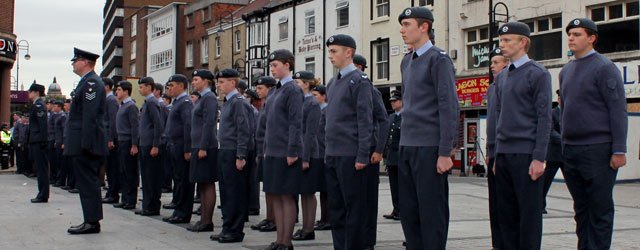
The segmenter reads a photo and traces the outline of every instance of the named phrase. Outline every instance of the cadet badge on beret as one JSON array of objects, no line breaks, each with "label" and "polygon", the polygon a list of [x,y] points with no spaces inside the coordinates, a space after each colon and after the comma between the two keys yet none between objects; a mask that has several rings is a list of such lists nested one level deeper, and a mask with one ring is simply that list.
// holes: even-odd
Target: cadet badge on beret
[{"label": "cadet badge on beret", "polygon": [[334,37],[332,37],[334,36],[330,37],[328,41],[330,42],[328,43],[333,43],[334,41]]},{"label": "cadet badge on beret", "polygon": [[579,25],[580,24],[580,20],[577,19],[573,21],[574,26],[575,25]]},{"label": "cadet badge on beret", "polygon": [[300,77],[300,73],[296,73],[295,77],[298,78]]},{"label": "cadet badge on beret", "polygon": [[496,54],[500,54],[501,53],[501,49],[499,48],[498,47],[495,51]]},{"label": "cadet badge on beret", "polygon": [[275,54],[271,54],[270,57],[271,60],[274,60],[275,58]]},{"label": "cadet badge on beret", "polygon": [[193,75],[197,74],[198,71],[197,70],[193,72]]},{"label": "cadet badge on beret", "polygon": [[504,26],[502,29],[502,32],[507,32],[509,30],[508,26]]},{"label": "cadet badge on beret", "polygon": [[412,12],[410,8],[407,8],[405,11],[405,16],[410,16]]}]

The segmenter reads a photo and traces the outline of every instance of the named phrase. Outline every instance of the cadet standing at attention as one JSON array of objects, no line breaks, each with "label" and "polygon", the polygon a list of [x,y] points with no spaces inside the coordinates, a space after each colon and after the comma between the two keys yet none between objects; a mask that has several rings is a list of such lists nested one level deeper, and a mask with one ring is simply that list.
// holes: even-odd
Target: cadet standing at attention
[{"label": "cadet standing at attention", "polygon": [[574,200],[576,231],[578,238],[577,249],[609,249],[611,244],[615,211],[612,191],[616,180],[618,169],[626,165],[628,121],[626,107],[625,90],[621,74],[616,65],[593,48],[599,38],[597,25],[591,20],[584,18],[579,18],[571,21],[566,28],[570,50],[574,53],[576,59],[566,64],[560,72],[560,85],[563,107],[561,123],[564,148],[564,166],[563,173],[570,192]]},{"label": "cadet standing at attention", "polygon": [[113,207],[128,210],[135,208],[138,200],[139,172],[138,156],[139,129],[139,111],[135,103],[130,96],[132,92],[132,84],[127,81],[120,81],[116,86],[116,95],[120,104],[116,117],[116,127],[118,139],[118,149],[120,170],[119,172],[122,182],[121,194],[122,193],[121,202],[113,205]]},{"label": "cadet standing at attention", "polygon": [[106,99],[105,114],[105,118],[108,148],[108,153],[105,159],[105,169],[109,188],[103,200],[102,200],[104,204],[114,204],[118,203],[120,199],[121,185],[120,164],[118,152],[118,142],[116,124],[116,116],[118,112],[119,104],[117,98],[113,92],[115,89],[115,83],[111,78],[103,77],[102,79],[105,85]]},{"label": "cadet standing at attention", "polygon": [[413,52],[404,56],[401,65],[403,92],[403,107],[400,142],[399,183],[401,221],[408,249],[445,249],[448,234],[449,214],[448,195],[449,191],[447,175],[453,164],[451,157],[457,132],[456,127],[459,115],[453,64],[448,55],[442,50],[433,45],[428,34],[433,28],[434,16],[426,7],[412,7],[404,10],[399,16],[398,20],[401,25],[400,32],[405,43],[413,48]]},{"label": "cadet standing at attention", "polygon": [[173,224],[182,223],[189,223],[191,219],[193,207],[194,189],[194,184],[187,179],[189,177],[191,153],[191,125],[193,104],[187,93],[188,85],[188,80],[185,75],[177,74],[170,77],[166,85],[168,87],[167,94],[175,99],[168,115],[165,131],[168,141],[167,155],[166,158],[170,161],[174,183],[174,195],[175,207],[171,216],[163,218],[163,221]]},{"label": "cadet standing at attention", "polygon": [[48,202],[49,196],[49,180],[48,141],[48,130],[47,113],[44,101],[41,99],[45,94],[45,86],[34,83],[28,90],[29,98],[33,103],[30,113],[28,132],[29,131],[28,141],[29,145],[29,155],[35,166],[37,176],[38,188],[38,193],[36,197],[30,201],[33,203],[44,203]]},{"label": "cadet standing at attention", "polygon": [[353,60],[356,50],[356,41],[348,35],[339,34],[330,37],[326,42],[329,52],[329,58],[334,66],[340,69],[338,75],[330,80],[327,85],[326,132],[326,178],[334,249],[364,249],[368,247],[366,238],[367,208],[367,172],[365,168],[370,162],[370,150],[373,128],[372,85],[368,77],[353,64]]},{"label": "cadet standing at attention", "polygon": [[100,233],[100,222],[103,218],[99,178],[99,169],[107,152],[107,138],[104,124],[105,100],[106,96],[103,81],[94,71],[96,59],[100,56],[74,48],[74,56],[72,60],[73,72],[82,77],[73,93],[73,100],[71,104],[68,121],[68,129],[64,144],[64,154],[70,157],[77,188],[79,192],[84,218],[84,223],[67,229],[70,234],[85,234]]},{"label": "cadet standing at attention", "polygon": [[500,229],[503,243],[502,247],[506,249],[540,249],[542,233],[542,200],[543,182],[540,178],[544,173],[544,162],[546,157],[551,121],[551,78],[549,73],[543,66],[532,60],[526,54],[531,44],[529,25],[519,22],[510,22],[499,28],[500,41],[499,45],[503,55],[511,61],[509,68],[497,75],[495,80],[497,125],[496,130],[495,175]]}]

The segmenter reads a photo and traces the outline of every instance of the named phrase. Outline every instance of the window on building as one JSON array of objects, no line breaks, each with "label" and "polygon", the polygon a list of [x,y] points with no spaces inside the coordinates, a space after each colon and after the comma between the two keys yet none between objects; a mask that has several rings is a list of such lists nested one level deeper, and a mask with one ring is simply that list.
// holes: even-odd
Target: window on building
[{"label": "window on building", "polygon": [[284,16],[279,19],[279,40],[284,40],[288,38],[288,17]]},{"label": "window on building", "polygon": [[211,20],[211,11],[210,7],[208,7],[201,10],[202,20],[203,23],[207,22]]},{"label": "window on building", "polygon": [[137,32],[137,14],[135,15],[133,15],[131,19],[131,37],[132,37],[136,36]]},{"label": "window on building", "polygon": [[315,32],[315,10],[305,11],[305,34],[314,34]]},{"label": "window on building", "polygon": [[315,75],[315,57],[307,57],[309,58],[305,58],[305,70],[311,72],[313,72]]},{"label": "window on building", "polygon": [[170,33],[173,31],[173,20],[172,16],[168,16],[166,17],[161,19],[153,22],[151,25],[151,38],[154,39]]},{"label": "window on building", "polygon": [[250,26],[250,34],[251,34],[250,38],[251,38],[249,47],[250,46],[263,45],[263,35],[264,37],[263,30],[263,24],[265,23],[258,22],[260,23],[255,23]]},{"label": "window on building", "polygon": [[170,49],[151,55],[150,60],[150,70],[152,71],[156,71],[162,69],[167,68],[173,65],[173,54],[171,49]]},{"label": "window on building", "polygon": [[[466,30],[465,29],[466,36],[467,34],[466,41],[467,69],[472,69],[484,67],[488,67],[490,63],[489,54],[492,49],[488,48],[488,26]],[[494,40],[494,49],[497,44],[498,39],[497,36]],[[494,27],[494,30],[497,30],[497,27]]]},{"label": "window on building", "polygon": [[638,10],[639,1],[617,1],[606,5],[593,6],[588,7],[591,19],[595,21],[598,27],[598,33],[600,38],[606,37],[606,39],[598,39],[594,49],[601,53],[608,53],[640,50],[640,36]]},{"label": "window on building", "polygon": [[215,40],[215,47],[216,57],[220,57],[221,55],[221,44],[220,37],[216,37]]},{"label": "window on building", "polygon": [[209,51],[209,46],[208,37],[206,36],[201,38],[200,43],[201,52],[200,55],[201,60],[201,64],[206,64],[208,63]]},{"label": "window on building", "polygon": [[337,27],[344,27],[349,25],[349,2],[347,1],[341,1],[336,4],[337,22]]},{"label": "window on building", "polygon": [[234,33],[235,51],[238,52],[241,50],[241,32],[238,30],[234,32]]},{"label": "window on building", "polygon": [[193,67],[193,43],[192,41],[188,41],[186,45],[185,57],[185,61],[186,67]]},{"label": "window on building", "polygon": [[373,0],[375,1],[376,13],[376,17],[390,16],[389,15],[390,8],[389,3],[391,1],[387,0]]},{"label": "window on building", "polygon": [[136,57],[137,45],[136,40],[133,40],[132,42],[131,40],[130,47],[131,45],[130,49],[131,53],[130,55],[130,59],[132,60],[136,59]]},{"label": "window on building", "polygon": [[194,15],[192,14],[188,14],[190,15],[186,15],[186,27],[189,28],[194,27]]},{"label": "window on building", "polygon": [[374,55],[372,56],[374,59],[374,72],[375,80],[389,80],[389,39],[384,40],[372,43]]},{"label": "window on building", "polygon": [[556,15],[552,16],[547,16],[523,21],[531,27],[533,24],[533,29],[531,29],[531,37],[530,35],[531,43],[528,54],[530,58],[537,61],[561,58],[563,54],[562,47],[562,37],[564,32],[560,15]]},{"label": "window on building", "polygon": [[434,0],[419,0],[418,3],[419,6],[434,6]]},{"label": "window on building", "polygon": [[130,76],[135,77],[137,76],[136,64],[135,63],[131,63],[130,66]]}]

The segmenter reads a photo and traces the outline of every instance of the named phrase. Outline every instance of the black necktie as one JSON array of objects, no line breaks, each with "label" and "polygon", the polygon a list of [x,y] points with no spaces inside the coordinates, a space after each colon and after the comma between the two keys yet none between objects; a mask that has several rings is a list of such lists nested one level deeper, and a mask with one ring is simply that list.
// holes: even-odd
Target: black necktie
[{"label": "black necktie", "polygon": [[509,71],[512,71],[516,69],[515,65],[513,64],[512,63],[509,67]]},{"label": "black necktie", "polygon": [[413,59],[415,59],[419,57],[415,51],[413,54],[412,60]]},{"label": "black necktie", "polygon": [[282,85],[280,81],[278,81],[278,84],[277,82],[276,87],[277,89],[281,87]]},{"label": "black necktie", "polygon": [[342,76],[340,72],[339,74],[338,72],[337,79],[341,79]]}]

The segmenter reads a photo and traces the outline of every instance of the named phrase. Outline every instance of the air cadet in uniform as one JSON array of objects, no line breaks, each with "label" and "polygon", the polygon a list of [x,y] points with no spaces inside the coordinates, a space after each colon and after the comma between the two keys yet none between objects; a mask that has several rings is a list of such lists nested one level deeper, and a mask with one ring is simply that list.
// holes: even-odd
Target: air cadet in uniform
[{"label": "air cadet in uniform", "polygon": [[530,45],[530,30],[528,25],[520,22],[510,22],[499,28],[500,41],[499,45],[503,55],[511,61],[509,68],[496,76],[495,84],[496,98],[496,144],[495,177],[498,203],[499,223],[504,249],[540,249],[542,232],[542,195],[543,181],[539,179],[544,173],[544,165],[549,137],[551,121],[551,80],[549,72],[541,65],[529,59],[526,53]]},{"label": "air cadet in uniform", "polygon": [[119,172],[121,179],[121,194],[122,192],[121,202],[113,205],[116,208],[121,208],[126,210],[135,209],[138,200],[139,174],[138,156],[139,130],[139,111],[135,103],[130,96],[132,92],[132,84],[127,81],[120,81],[116,86],[116,96],[120,104],[115,118],[118,144],[118,156],[120,168]]},{"label": "air cadet in uniform", "polygon": [[[325,113],[327,105],[326,100],[326,87],[323,85],[318,85],[313,89],[312,93],[316,99],[319,104],[321,111],[321,116],[319,124],[318,139],[318,151],[322,161],[318,163],[320,164],[320,168],[325,169],[325,151],[326,145],[325,141],[326,135],[325,129],[326,125],[326,118]],[[315,223],[314,230],[320,230],[318,231],[327,230],[331,230],[331,225],[329,219],[329,215],[327,189],[325,173],[323,173],[323,178],[320,182],[320,220]]]},{"label": "air cadet in uniform", "polygon": [[389,100],[394,111],[394,113],[389,116],[389,124],[390,124],[386,150],[384,157],[388,176],[393,208],[392,212],[388,214],[382,216],[387,219],[400,220],[399,206],[398,181],[399,144],[400,140],[401,123],[402,119],[401,113],[402,107],[402,97],[400,92],[394,90]]},{"label": "air cadet in uniform", "polygon": [[30,202],[37,203],[48,202],[49,194],[49,177],[48,144],[48,132],[47,113],[44,102],[42,98],[45,94],[44,86],[34,83],[29,89],[29,98],[33,103],[30,113],[29,138],[28,136],[29,146],[29,154],[34,163],[37,175],[38,187],[38,195]]},{"label": "air cadet in uniform", "polygon": [[105,169],[109,188],[102,202],[106,204],[115,204],[119,202],[120,198],[120,189],[121,183],[119,154],[118,153],[118,142],[116,124],[116,117],[118,112],[119,104],[117,98],[114,94],[115,85],[113,79],[104,76],[102,79],[105,85],[106,99],[105,114],[104,118],[106,126],[108,153],[105,159]]},{"label": "air cadet in uniform", "polygon": [[56,183],[56,179],[58,172],[58,163],[56,157],[54,142],[55,130],[54,131],[55,116],[53,110],[54,102],[53,98],[46,101],[47,117],[47,128],[48,134],[47,138],[48,142],[48,151],[47,156],[48,154],[49,174],[49,183]]},{"label": "air cadet in uniform", "polygon": [[542,213],[547,215],[546,204],[546,198],[556,174],[558,170],[563,168],[561,131],[561,125],[560,121],[561,115],[561,95],[559,90],[556,90],[558,106],[552,109],[552,121],[549,142],[547,153],[547,160],[545,168],[543,190],[543,200]]},{"label": "air cadet in uniform", "polygon": [[187,230],[194,232],[209,232],[213,231],[213,224],[212,220],[216,199],[215,183],[217,180],[218,167],[217,160],[218,147],[217,130],[218,104],[216,95],[212,90],[214,76],[209,70],[199,69],[192,72],[192,85],[194,89],[199,92],[200,97],[194,105],[192,112],[191,129],[191,152],[189,180],[198,184],[201,200],[201,214],[200,221],[187,227]]},{"label": "air cadet in uniform", "polygon": [[[258,95],[263,101],[263,105],[259,110],[258,116],[256,120],[257,126],[256,124],[255,139],[256,149],[257,175],[259,181],[263,181],[264,137],[266,122],[265,111],[266,111],[265,107],[269,97],[271,96],[275,89],[276,81],[273,77],[267,76],[262,76],[256,80],[255,87]],[[266,218],[255,225],[251,225],[252,230],[258,230],[262,232],[267,232],[276,231],[275,218],[271,195],[267,194],[265,196],[266,214]]]},{"label": "air cadet in uniform", "polygon": [[23,136],[23,131],[27,128],[22,120],[26,118],[24,118],[21,112],[16,112],[13,117],[18,117],[18,119],[14,119],[15,123],[14,128],[12,134],[12,141],[15,145],[16,163],[16,174],[24,174],[25,172],[23,153],[24,149],[23,148],[24,143]]},{"label": "air cadet in uniform", "polygon": [[64,155],[70,156],[71,163],[76,181],[76,187],[79,191],[84,218],[84,223],[67,229],[70,234],[81,234],[100,233],[100,227],[99,221],[103,218],[100,185],[98,178],[99,168],[107,152],[107,144],[103,116],[106,96],[103,83],[100,77],[94,72],[95,62],[99,56],[95,54],[74,48],[73,72],[82,77],[73,93],[73,101],[71,105],[68,121],[68,128],[64,151]]},{"label": "air cadet in uniform", "polygon": [[162,183],[162,163],[160,158],[161,136],[164,130],[164,123],[162,120],[161,109],[156,98],[153,94],[155,83],[152,77],[143,77],[139,82],[139,90],[141,95],[145,97],[145,101],[141,109],[139,126],[140,144],[140,155],[139,155],[143,195],[142,208],[135,213],[144,216],[159,215]]},{"label": "air cadet in uniform", "polygon": [[54,141],[55,155],[51,157],[55,157],[55,161],[54,161],[57,165],[58,172],[56,178],[56,182],[54,185],[55,187],[65,186],[62,172],[64,172],[63,167],[64,164],[63,159],[63,151],[62,147],[63,141],[64,129],[66,125],[67,119],[67,115],[62,110],[64,105],[62,101],[56,100],[52,109],[54,112]]},{"label": "air cadet in uniform", "polygon": [[265,106],[265,127],[263,168],[264,190],[272,199],[278,236],[278,240],[265,249],[294,249],[291,241],[296,219],[296,209],[294,195],[298,193],[300,188],[300,168],[302,168],[302,119],[302,107],[304,96],[301,90],[297,87],[291,75],[291,71],[295,68],[295,57],[289,50],[276,50],[270,54],[268,59],[271,72],[274,78],[279,79],[275,89]]},{"label": "air cadet in uniform", "polygon": [[401,221],[408,249],[445,249],[448,233],[449,215],[447,174],[453,165],[451,156],[457,132],[455,125],[458,121],[458,103],[454,81],[455,81],[453,64],[445,52],[433,45],[428,34],[433,27],[434,17],[430,10],[424,7],[406,8],[399,16],[400,29],[404,42],[413,48],[413,52],[404,56],[401,65],[403,92],[403,105],[400,142],[399,185]]},{"label": "air cadet in uniform", "polygon": [[167,83],[168,88],[167,93],[175,99],[170,112],[169,111],[165,132],[168,142],[167,154],[166,158],[169,159],[173,171],[174,189],[174,210],[171,216],[163,218],[163,221],[168,222],[173,224],[190,222],[193,208],[193,202],[194,184],[188,180],[189,172],[189,162],[191,158],[191,114],[193,107],[191,100],[186,92],[188,88],[188,80],[185,75],[177,74],[170,77]]},{"label": "air cadet in uniform", "polygon": [[320,191],[320,186],[321,182],[324,178],[324,169],[321,163],[323,160],[320,156],[318,146],[318,135],[321,116],[321,109],[316,99],[312,95],[311,91],[315,86],[319,85],[319,81],[312,72],[306,71],[299,71],[292,77],[304,94],[304,99],[302,109],[303,120],[302,121],[302,129],[303,147],[302,160],[303,164],[300,170],[301,186],[299,191],[303,218],[303,227],[295,232],[292,238],[294,240],[311,240],[315,239],[314,226],[316,215],[317,202],[315,192]]},{"label": "air cadet in uniform", "polygon": [[370,150],[373,134],[373,114],[372,85],[368,77],[353,64],[356,47],[355,39],[347,35],[339,34],[330,37],[326,42],[329,52],[329,58],[334,66],[340,69],[338,75],[330,80],[327,86],[326,131],[330,131],[326,136],[326,178],[334,249],[364,249],[368,246],[366,222],[368,217],[367,208],[367,176],[368,172],[365,168],[370,162]]},{"label": "air cadet in uniform", "polygon": [[211,239],[223,243],[242,242],[244,237],[243,227],[248,213],[248,189],[249,175],[247,169],[247,159],[249,148],[252,144],[252,131],[254,119],[249,104],[245,101],[243,96],[238,92],[237,87],[240,80],[240,73],[234,69],[224,69],[217,74],[217,86],[220,94],[225,96],[224,103],[221,109],[218,137],[220,144],[218,154],[218,164],[220,176],[219,181],[223,219],[222,232],[216,235],[212,235]]},{"label": "air cadet in uniform", "polygon": [[[167,139],[165,133],[164,135],[164,129],[160,141],[159,152],[159,156],[162,167],[161,174],[162,177],[161,182],[162,193],[167,193],[172,192],[172,173],[171,164],[166,160],[167,148]],[[166,126],[166,121],[168,116],[169,110],[168,105],[164,102],[163,98],[163,94],[164,86],[159,83],[155,83],[153,93],[154,97],[157,99],[160,110],[160,117],[163,129]],[[172,202],[168,204],[163,205],[163,208],[171,209],[175,208],[174,204],[174,200],[172,197]]]},{"label": "air cadet in uniform", "polygon": [[[380,92],[376,87],[372,88],[373,114],[374,127],[371,146],[371,155],[370,164],[366,167],[367,173],[367,222],[367,246],[372,248],[376,244],[377,228],[378,204],[379,176],[380,160],[381,162],[389,130],[388,115]],[[354,64],[362,73],[367,67],[367,61],[363,56],[356,54],[353,59]]]},{"label": "air cadet in uniform", "polygon": [[614,217],[614,204],[612,193],[619,167],[626,166],[626,147],[628,124],[624,83],[620,72],[614,63],[593,49],[599,38],[597,25],[591,19],[579,18],[570,22],[566,29],[568,36],[569,48],[574,54],[576,59],[566,64],[560,72],[560,86],[562,99],[562,136],[564,164],[563,174],[570,192],[574,200],[575,219],[577,224],[576,231],[578,238],[577,249],[609,249],[612,237]]},{"label": "air cadet in uniform", "polygon": [[[496,117],[496,101],[495,84],[492,82],[487,91],[487,98],[488,102],[487,113],[487,127],[486,131],[487,135],[487,158],[486,160],[488,169],[487,174],[487,178],[489,201],[489,210],[492,245],[493,249],[502,249],[502,241],[498,218],[499,218],[497,199],[495,177],[495,152]],[[500,48],[496,48],[490,53],[491,69],[494,76],[496,76],[509,65],[509,60],[503,56]]]}]

